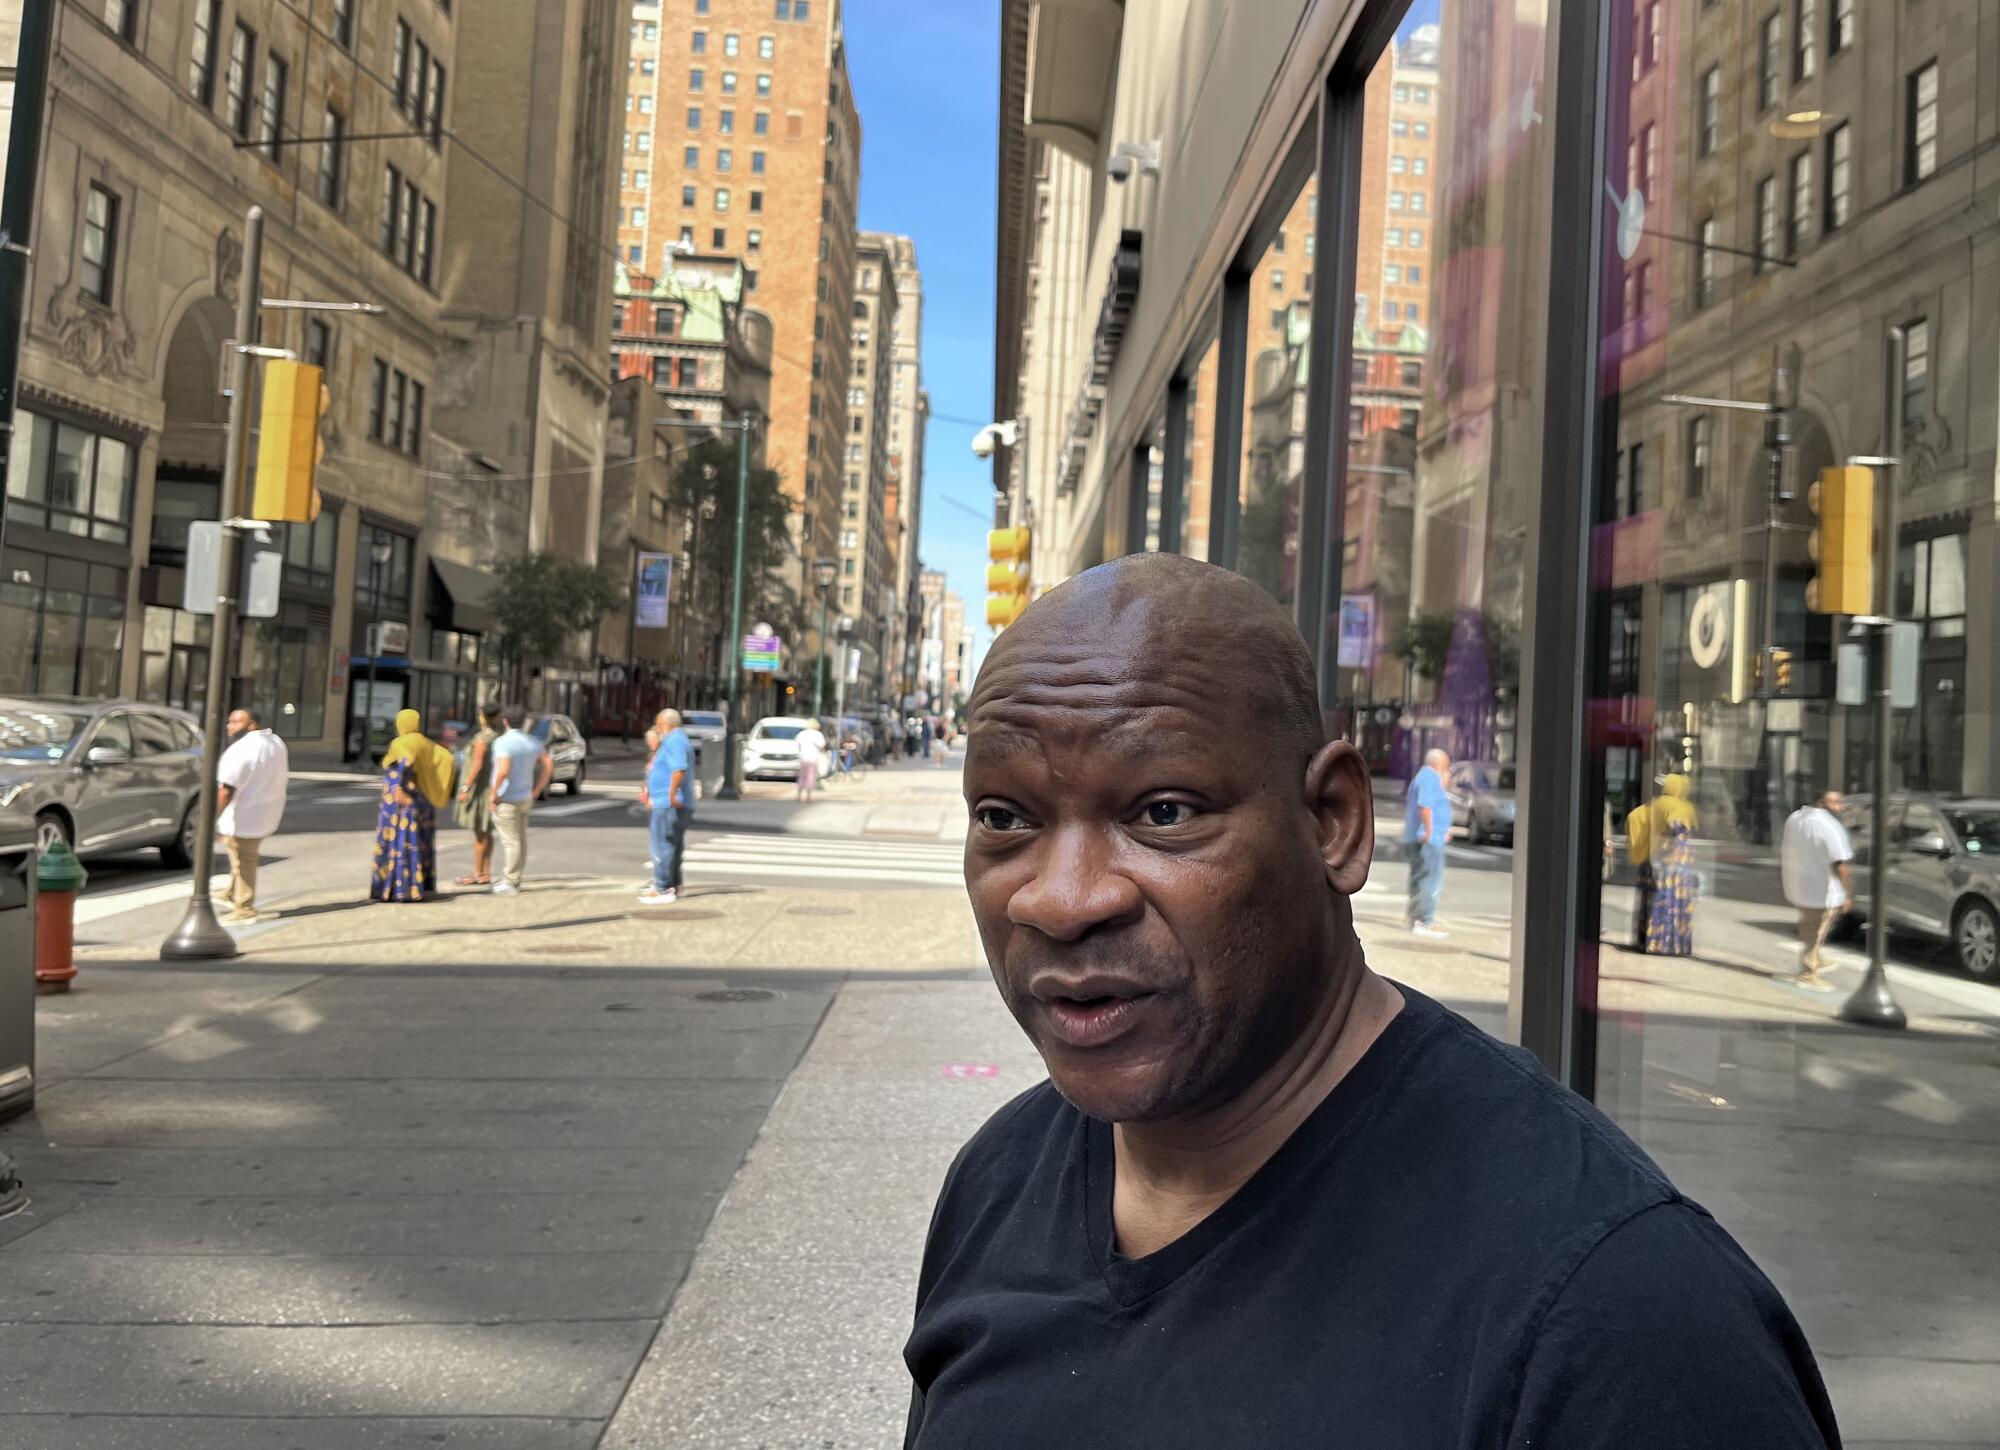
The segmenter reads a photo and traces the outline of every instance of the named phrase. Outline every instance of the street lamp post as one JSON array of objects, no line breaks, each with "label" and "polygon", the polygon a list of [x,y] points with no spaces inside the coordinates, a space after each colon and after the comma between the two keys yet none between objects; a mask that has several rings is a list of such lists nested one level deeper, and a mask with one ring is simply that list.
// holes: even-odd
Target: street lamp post
[{"label": "street lamp post", "polygon": [[362,746],[360,754],[364,760],[372,758],[372,728],[379,657],[381,650],[381,624],[382,592],[380,573],[393,558],[393,544],[387,536],[377,532],[369,545],[371,606],[371,633],[366,697],[362,712]]},{"label": "street lamp post", "polygon": [[838,570],[838,561],[830,557],[822,556],[814,561],[812,568],[814,579],[821,593],[821,608],[816,647],[816,663],[812,714],[817,718],[822,710],[826,652],[826,625],[830,591]]}]

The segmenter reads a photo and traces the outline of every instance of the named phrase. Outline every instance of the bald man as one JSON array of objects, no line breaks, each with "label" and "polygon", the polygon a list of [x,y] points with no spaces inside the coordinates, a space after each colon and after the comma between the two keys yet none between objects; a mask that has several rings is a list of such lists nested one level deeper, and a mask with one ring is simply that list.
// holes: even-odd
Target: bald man
[{"label": "bald man", "polygon": [[915,1381],[905,1446],[947,1450],[1027,1446],[1632,1449],[1837,1446],[1837,1429],[1809,1348],[1777,1292],[1725,1233],[1610,1122],[1510,1049],[1422,994],[1372,973],[1355,936],[1350,899],[1366,881],[1373,847],[1371,786],[1355,750],[1324,738],[1310,658],[1285,613],[1240,576],[1175,556],[1142,555],[1090,570],[1035,602],[994,644],[972,694],[965,772],[967,886],[995,983],[1051,1075],[995,1116],[956,1158],[932,1218],[906,1360]]}]

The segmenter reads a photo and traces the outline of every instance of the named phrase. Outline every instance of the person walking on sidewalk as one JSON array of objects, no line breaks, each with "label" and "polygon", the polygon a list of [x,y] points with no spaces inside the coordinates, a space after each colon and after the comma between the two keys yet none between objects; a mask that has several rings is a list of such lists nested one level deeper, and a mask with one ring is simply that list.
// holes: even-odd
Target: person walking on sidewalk
[{"label": "person walking on sidewalk", "polygon": [[1024,1446],[1304,1446],[1823,1450],[1840,1442],[1834,1415],[1807,1341],[1778,1292],[1723,1229],[1598,1109],[1549,1078],[1533,1056],[1369,969],[1354,922],[1373,847],[1371,782],[1361,754],[1325,734],[1312,658],[1286,611],[1249,578],[1177,555],[1152,552],[1092,568],[1040,596],[992,644],[972,693],[964,766],[966,888],[995,985],[1050,1075],[996,1112],[951,1163],[930,1222],[905,1358],[913,1383],[904,1439],[907,1450],[1011,1450]]},{"label": "person walking on sidewalk", "polygon": [[[1676,827],[1684,828],[1680,835],[1691,839],[1698,820],[1690,796],[1690,783],[1684,774],[1666,774],[1655,779],[1658,795],[1629,812],[1625,823],[1628,859],[1638,871],[1632,934],[1634,952],[1649,952],[1661,873],[1675,863],[1668,857],[1685,855],[1691,867],[1692,849],[1684,853],[1675,850]],[[1674,909],[1670,901],[1667,912],[1670,918]],[[1691,879],[1680,882],[1691,887]]]},{"label": "person walking on sidewalk", "polygon": [[499,707],[489,704],[478,706],[479,729],[466,749],[464,762],[459,771],[460,785],[453,817],[472,834],[473,872],[458,879],[459,886],[490,886],[494,819],[490,790],[493,763],[491,750],[500,733]]},{"label": "person walking on sidewalk", "polygon": [[1406,794],[1406,815],[1403,837],[1408,863],[1406,924],[1416,935],[1439,939],[1448,935],[1436,921],[1446,863],[1446,846],[1452,822],[1452,806],[1443,782],[1450,763],[1447,751],[1435,748],[1427,752],[1423,765],[1411,779]]},{"label": "person walking on sidewalk", "polygon": [[1692,925],[1699,888],[1692,839],[1698,817],[1689,798],[1691,784],[1685,775],[1669,774],[1661,780],[1661,793],[1650,806],[1648,865],[1653,886],[1644,939],[1644,950],[1649,954],[1684,957],[1693,955]]},{"label": "person walking on sidewalk", "polygon": [[655,719],[658,743],[649,761],[641,792],[642,802],[648,806],[653,880],[638,898],[643,905],[670,904],[678,899],[686,832],[693,806],[693,744],[681,726],[681,716],[674,709],[663,709]]},{"label": "person walking on sidewalk", "polygon": [[553,772],[553,762],[536,737],[526,731],[528,716],[523,705],[509,704],[500,711],[505,730],[493,744],[494,775],[490,796],[503,863],[502,878],[491,887],[494,894],[515,894],[521,889],[527,856],[527,834],[531,805],[545,793]]},{"label": "person walking on sidewalk", "polygon": [[230,866],[227,900],[231,909],[221,918],[227,922],[249,922],[257,919],[256,894],[262,842],[277,831],[285,808],[289,770],[287,746],[272,730],[263,727],[255,711],[240,708],[233,711],[226,722],[231,739],[219,762],[217,834],[224,842]]},{"label": "person walking on sidewalk", "polygon": [[404,709],[395,716],[397,735],[382,761],[384,773],[369,894],[371,901],[420,902],[437,896],[435,834],[437,809],[451,805],[455,763],[451,752],[421,732],[422,717],[416,709]]},{"label": "person walking on sidewalk", "polygon": [[1829,788],[1813,803],[1803,806],[1788,817],[1782,834],[1781,871],[1784,893],[1796,910],[1800,951],[1797,983],[1818,990],[1832,989],[1824,974],[1823,944],[1831,928],[1852,906],[1852,843],[1840,817],[1843,801],[1840,791]]},{"label": "person walking on sidewalk", "polygon": [[798,769],[795,799],[808,803],[812,802],[821,769],[827,758],[828,747],[827,738],[820,728],[818,721],[814,720],[802,729],[795,738],[797,749]]}]

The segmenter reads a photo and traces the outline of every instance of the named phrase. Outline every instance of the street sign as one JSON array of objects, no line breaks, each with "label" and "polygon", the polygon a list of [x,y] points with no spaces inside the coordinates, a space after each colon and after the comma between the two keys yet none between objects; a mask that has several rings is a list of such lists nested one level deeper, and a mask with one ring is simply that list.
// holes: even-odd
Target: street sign
[{"label": "street sign", "polygon": [[779,669],[781,660],[781,642],[775,634],[754,632],[744,634],[742,643],[743,655],[743,669],[752,672],[774,672]]},{"label": "street sign", "polygon": [[[245,532],[242,540],[239,615],[244,618],[271,618],[277,616],[283,557],[269,531]],[[223,524],[216,521],[193,521],[189,526],[184,581],[183,608],[191,614],[214,615],[217,600]]]},{"label": "street sign", "polygon": [[1900,709],[1913,709],[1917,703],[1919,667],[1922,633],[1921,624],[1899,621],[1891,626],[1890,649],[1890,684],[1891,706]]}]

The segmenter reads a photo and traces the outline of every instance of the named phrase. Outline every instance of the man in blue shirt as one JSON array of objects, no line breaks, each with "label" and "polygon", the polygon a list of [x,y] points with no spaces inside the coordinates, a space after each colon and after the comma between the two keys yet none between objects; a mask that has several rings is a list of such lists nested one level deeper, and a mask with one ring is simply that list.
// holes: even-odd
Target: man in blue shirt
[{"label": "man in blue shirt", "polygon": [[1404,841],[1409,867],[1407,921],[1412,931],[1423,937],[1442,938],[1448,935],[1435,921],[1446,860],[1446,843],[1452,822],[1452,807],[1444,786],[1444,774],[1451,764],[1446,750],[1432,749],[1426,754],[1424,766],[1412,777],[1407,790]]},{"label": "man in blue shirt", "polygon": [[692,744],[675,709],[664,709],[655,717],[659,743],[650,758],[641,797],[650,808],[650,830],[654,880],[637,898],[643,904],[670,904],[677,899],[687,824],[692,811],[694,777]]},{"label": "man in blue shirt", "polygon": [[504,863],[502,877],[492,888],[494,894],[513,894],[521,889],[526,860],[528,815],[533,802],[545,792],[553,773],[553,763],[536,737],[526,731],[527,711],[516,703],[500,711],[507,730],[491,746],[493,765],[491,800]]}]

